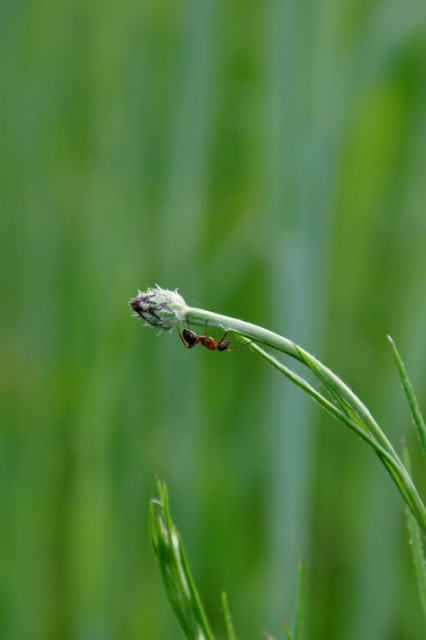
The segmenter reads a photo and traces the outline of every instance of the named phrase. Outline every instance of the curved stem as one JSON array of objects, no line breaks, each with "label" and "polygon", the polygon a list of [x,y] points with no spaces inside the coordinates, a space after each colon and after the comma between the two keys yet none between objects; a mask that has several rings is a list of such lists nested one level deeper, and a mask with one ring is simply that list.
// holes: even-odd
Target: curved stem
[{"label": "curved stem", "polygon": [[191,324],[205,326],[206,322],[210,326],[214,326],[237,333],[279,350],[301,361],[302,359],[293,343],[289,340],[275,333],[257,325],[224,315],[219,314],[209,311],[203,309],[188,307],[187,314],[187,321]]},{"label": "curved stem", "polygon": [[[334,405],[321,396],[320,404],[333,413],[349,426],[360,434],[361,430],[368,434],[367,440],[376,451],[416,518],[422,531],[426,536],[426,509],[411,478],[393,447],[367,408],[348,386],[328,368],[313,356],[288,339],[257,325],[234,318],[197,308],[188,307],[186,317],[187,323],[204,326],[208,325],[222,328],[271,347],[289,355],[307,366],[319,379],[335,401],[340,407]],[[310,386],[298,376],[277,366],[296,384],[315,397]],[[258,352],[262,351],[254,345],[253,346]],[[277,367],[270,356],[269,360]],[[263,358],[268,355],[263,351]],[[330,407],[336,408],[334,412]]]}]

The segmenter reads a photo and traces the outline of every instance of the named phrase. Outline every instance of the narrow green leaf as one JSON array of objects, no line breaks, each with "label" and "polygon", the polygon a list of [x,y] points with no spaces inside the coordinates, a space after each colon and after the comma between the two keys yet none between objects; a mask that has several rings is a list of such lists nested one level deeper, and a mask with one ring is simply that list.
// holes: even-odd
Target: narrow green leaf
[{"label": "narrow green leaf", "polygon": [[180,558],[190,592],[191,596],[191,601],[194,613],[204,633],[207,640],[213,640],[213,636],[202,604],[191,573],[190,570],[183,544],[179,531],[176,531]]},{"label": "narrow green leaf", "polygon": [[[299,355],[301,360],[309,367],[322,383],[333,395],[342,407],[346,407],[350,414],[360,426],[362,430],[368,431],[377,443],[388,452],[395,463],[398,470],[403,475],[404,468],[402,463],[387,437],[377,423],[368,409],[362,402],[346,384],[328,368],[306,351],[298,346],[294,345],[296,350]],[[426,531],[426,510],[424,510],[424,525]]]},{"label": "narrow green leaf", "polygon": [[[424,615],[426,621],[426,569],[425,552],[419,527],[416,520],[410,510],[407,509],[407,525],[409,537],[409,544],[411,549],[416,576],[418,589],[419,594]],[[407,469],[408,473],[411,473],[411,463],[408,448],[404,443],[403,454],[404,463]]]},{"label": "narrow green leaf", "polygon": [[299,566],[298,583],[298,598],[296,606],[296,613],[293,633],[294,637],[294,640],[303,640],[304,634],[305,612],[306,581],[305,580],[305,565],[302,561]]},{"label": "narrow green leaf", "polygon": [[159,564],[161,574],[169,603],[187,640],[214,640],[191,574],[180,535],[171,518],[166,485],[157,480],[159,499],[151,500],[150,513],[150,531],[153,548]]},{"label": "narrow green leaf", "polygon": [[229,608],[226,591],[222,591],[221,596],[222,613],[223,617],[228,640],[236,640],[236,638],[230,613]]},{"label": "narrow green leaf", "polygon": [[[243,336],[242,340],[249,343],[249,347],[258,353],[288,378],[297,386],[314,398],[320,405],[354,431],[372,447],[383,463],[401,494],[415,516],[422,530],[426,536],[426,510],[417,490],[400,459],[387,439],[367,409],[342,382],[343,398],[348,398],[348,402],[352,403],[359,419],[355,421],[351,419],[349,415],[336,406],[323,396],[302,378],[293,372],[271,355],[254,343],[250,343]],[[321,380],[323,375],[312,358],[304,351],[296,347],[302,361],[318,375]],[[337,378],[330,371],[327,378]],[[364,429],[360,425],[360,420],[365,420]]]},{"label": "narrow green leaf", "polygon": [[286,634],[287,640],[294,640],[293,634],[292,633],[288,625],[285,621],[282,621],[283,626],[285,634]]},{"label": "narrow green leaf", "polygon": [[157,514],[154,501],[151,501],[151,516],[150,520],[151,538],[155,554],[159,563],[160,571],[168,600],[173,611],[185,635],[188,639],[193,638],[192,627],[189,621],[187,599],[182,592],[179,576],[178,564],[174,553],[170,544],[170,537],[164,522],[161,511]]},{"label": "narrow green leaf", "polygon": [[254,343],[250,343],[250,347],[258,353],[295,384],[299,388],[304,391],[310,396],[329,413],[344,423],[360,437],[372,447],[380,457],[387,458],[391,464],[393,461],[392,456],[375,440],[371,434],[360,427],[358,423],[354,421],[315,389],[305,380],[296,374],[270,354]]},{"label": "narrow green leaf", "polygon": [[391,346],[402,383],[415,425],[416,425],[424,456],[426,457],[426,426],[413,388],[409,378],[403,361],[400,356],[399,352],[392,337],[389,334],[387,337]]}]

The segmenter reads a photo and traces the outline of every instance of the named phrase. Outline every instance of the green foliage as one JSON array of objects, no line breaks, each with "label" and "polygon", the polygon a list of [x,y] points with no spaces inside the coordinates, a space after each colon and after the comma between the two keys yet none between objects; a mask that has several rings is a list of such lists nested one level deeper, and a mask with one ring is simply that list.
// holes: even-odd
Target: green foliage
[{"label": "green foliage", "polygon": [[[176,334],[156,338],[129,319],[128,298],[156,281],[172,289],[180,285],[191,302],[248,319],[291,337],[338,372],[375,413],[393,444],[405,437],[415,473],[422,467],[383,335],[393,334],[417,389],[425,388],[425,252],[424,8],[421,2],[259,2],[212,0],[100,2],[4,0],[0,3],[1,195],[0,236],[0,510],[0,636],[2,640],[114,639],[145,640],[174,638],[176,630],[147,539],[147,505],[157,473],[173,487],[173,504],[213,629],[222,627],[218,595],[226,585],[238,638],[250,638],[267,623],[274,637],[282,636],[281,615],[293,611],[298,559],[306,558],[310,638],[354,640],[423,638],[424,623],[414,584],[411,556],[398,556],[404,526],[399,497],[379,462],[356,439],[257,358],[250,350],[224,354],[184,349]],[[423,414],[426,397],[418,393]]]},{"label": "green foliage", "polygon": [[[216,325],[239,334],[244,343],[264,358],[297,386],[315,399],[324,408],[360,436],[370,445],[387,469],[409,507],[408,524],[419,593],[423,608],[426,612],[426,567],[422,537],[426,538],[426,509],[411,478],[411,467],[408,449],[404,448],[404,461],[405,467],[385,435],[367,408],[353,392],[330,370],[314,357],[287,339],[262,328],[233,318],[219,315],[212,312],[186,306],[183,300],[180,307],[185,306],[185,317],[182,322]],[[159,483],[160,505],[164,513],[164,521],[160,517],[156,522],[153,510],[151,514],[151,535],[170,603],[188,640],[195,640],[199,636],[212,638],[192,580],[178,533],[172,526],[169,512],[166,488]],[[307,382],[258,346],[252,340],[256,340],[300,360],[319,378],[323,388],[319,393]],[[391,344],[410,408],[423,445],[424,422],[412,386],[395,345],[391,339]],[[305,565],[301,565],[299,572],[299,592],[294,632],[283,622],[287,640],[302,640],[305,614]],[[159,308],[141,306],[138,312],[150,324],[157,325],[157,313],[163,313],[165,308],[173,316],[170,305],[177,295],[173,292],[157,288],[157,295],[161,292]],[[229,640],[233,640],[234,634],[225,593],[222,597],[222,608]],[[188,602],[188,614],[184,611]],[[141,301],[146,294],[140,294]]]},{"label": "green foliage", "polygon": [[[167,488],[161,481],[157,481],[157,488],[159,497],[151,500],[150,521],[151,540],[158,563],[169,603],[187,640],[213,640],[213,635],[208,622],[191,573],[181,537],[179,532],[172,520],[170,512]],[[299,569],[299,579],[298,600],[293,634],[287,624],[283,622],[285,632],[289,640],[303,640],[303,635],[305,608],[305,575],[304,564],[301,562]],[[221,598],[222,614],[225,627],[227,640],[236,640],[226,592],[222,591]],[[265,633],[265,637],[271,637]]]},{"label": "green foliage", "polygon": [[191,574],[180,535],[171,519],[166,486],[158,480],[157,487],[160,499],[151,501],[150,527],[152,544],[158,561],[167,595],[171,606],[186,637],[190,640],[212,640],[212,635]]}]

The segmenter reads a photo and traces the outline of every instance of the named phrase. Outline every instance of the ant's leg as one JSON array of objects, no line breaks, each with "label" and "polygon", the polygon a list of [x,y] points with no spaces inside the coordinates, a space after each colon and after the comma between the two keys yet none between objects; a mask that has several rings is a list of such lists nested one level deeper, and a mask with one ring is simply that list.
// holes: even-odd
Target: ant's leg
[{"label": "ant's leg", "polygon": [[227,330],[220,339],[218,343],[217,342],[218,346],[218,347],[222,344],[226,336],[229,332],[229,330]]},{"label": "ant's leg", "polygon": [[228,347],[227,351],[237,351],[246,349],[248,345],[252,343],[254,341],[250,341],[250,342],[243,345],[237,345],[232,347]]},{"label": "ant's leg", "polygon": [[251,341],[244,344],[238,344],[232,347],[228,347],[227,350],[228,351],[237,351],[246,349],[250,344],[254,342],[252,339]]},{"label": "ant's leg", "polygon": [[178,327],[178,332],[181,340],[186,349],[188,349],[192,347],[188,345],[187,344],[184,339]]}]

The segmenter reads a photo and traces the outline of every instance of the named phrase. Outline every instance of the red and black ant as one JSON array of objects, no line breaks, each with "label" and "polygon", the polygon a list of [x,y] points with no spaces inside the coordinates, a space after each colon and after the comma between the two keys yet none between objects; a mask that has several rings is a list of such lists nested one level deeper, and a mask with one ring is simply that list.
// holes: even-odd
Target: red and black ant
[{"label": "red and black ant", "polygon": [[229,331],[226,331],[217,343],[212,337],[207,337],[207,325],[206,327],[204,335],[198,335],[190,329],[184,329],[182,334],[178,328],[179,335],[186,349],[192,349],[196,344],[200,343],[209,350],[230,351],[245,349],[247,345],[237,345],[233,347],[229,347],[230,343],[230,340],[224,340]]}]

